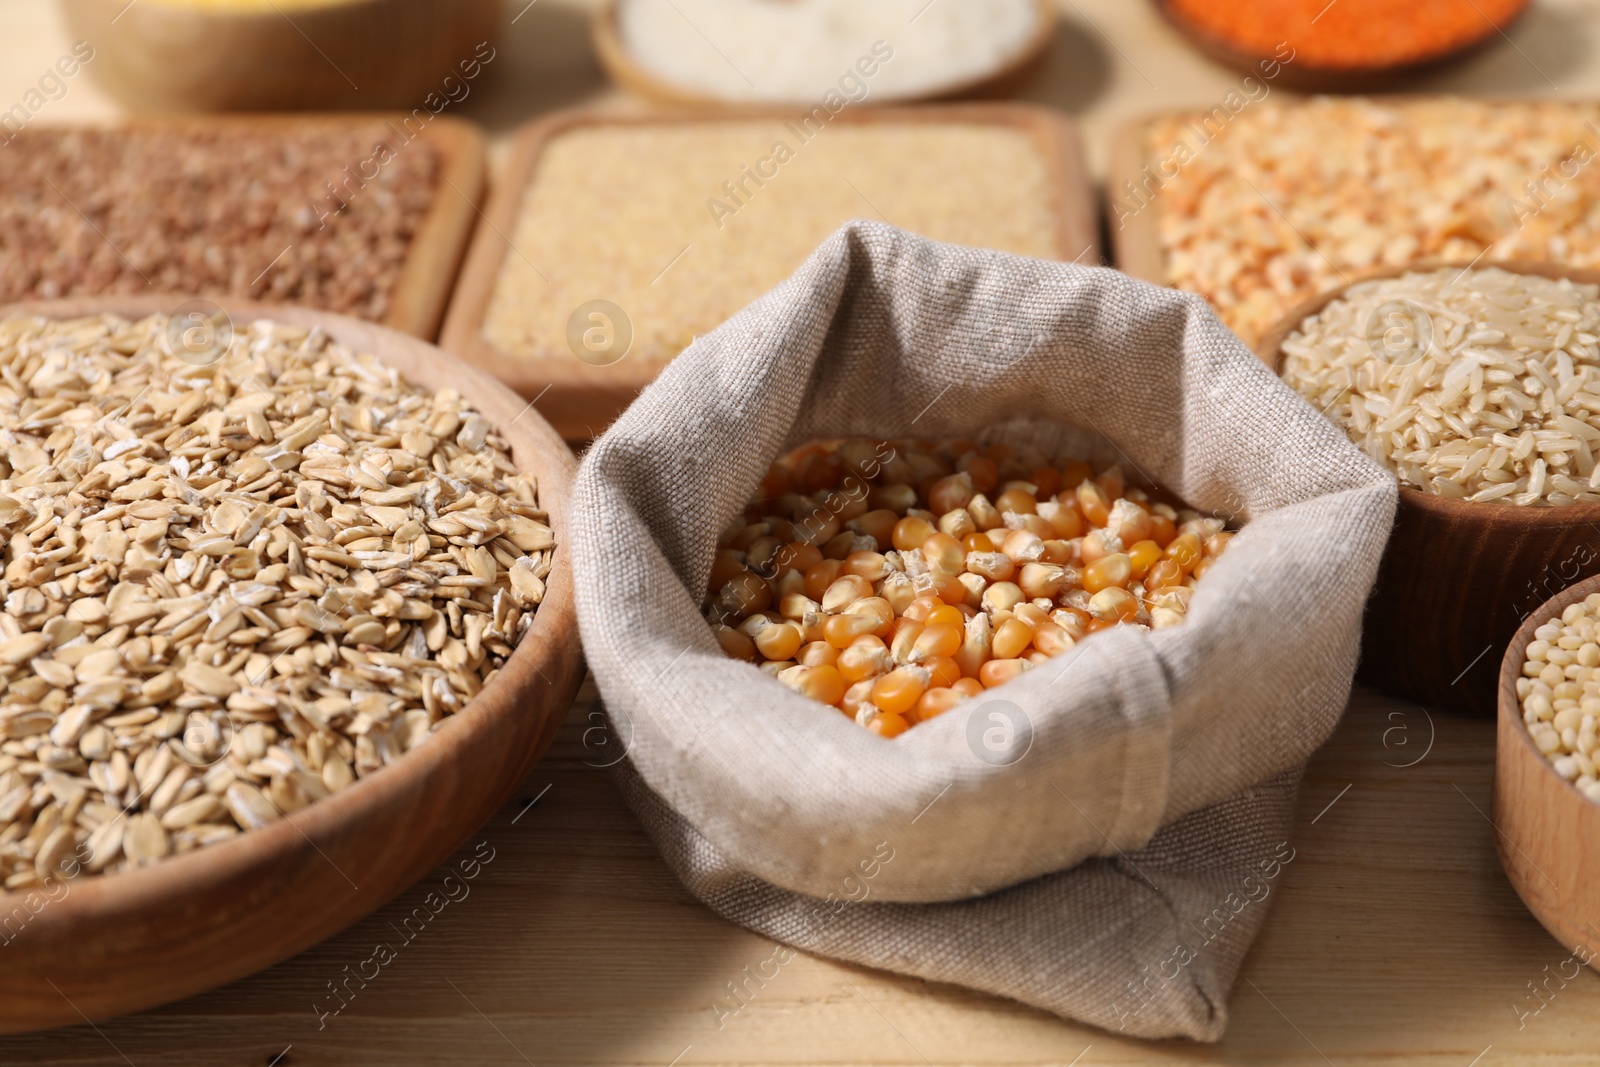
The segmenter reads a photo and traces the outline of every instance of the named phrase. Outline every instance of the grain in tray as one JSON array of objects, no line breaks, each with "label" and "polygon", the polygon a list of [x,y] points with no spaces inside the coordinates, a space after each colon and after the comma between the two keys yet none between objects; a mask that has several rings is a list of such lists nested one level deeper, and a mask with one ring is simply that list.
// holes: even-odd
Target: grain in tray
[{"label": "grain in tray", "polygon": [[600,296],[620,306],[632,322],[630,361],[664,361],[789,276],[825,238],[850,218],[879,218],[934,239],[1048,258],[1070,258],[1082,249],[1061,250],[1051,175],[1037,137],[1015,127],[956,122],[840,123],[809,133],[781,120],[587,125],[559,134],[544,148],[509,239],[516,251],[505,256],[485,314],[483,336],[496,350],[516,358],[575,360],[566,335],[573,310]]},{"label": "grain in tray", "polygon": [[755,502],[724,532],[709,581],[707,616],[727,654],[753,662],[805,696],[835,707],[877,735],[892,738],[1066,651],[1090,634],[1122,624],[1164,629],[1183,623],[1194,586],[1230,541],[1223,522],[1177,506],[1157,490],[1130,485],[1118,465],[1096,471],[1081,459],[1052,460],[1032,450],[962,441],[889,443],[850,438],[801,448],[773,465]]},{"label": "grain in tray", "polygon": [[380,320],[386,315],[411,245],[435,196],[442,161],[426,141],[405,143],[386,122],[213,126],[187,123],[136,125],[118,128],[30,128],[15,136],[0,153],[0,302],[120,293],[161,292],[236,296],[315,307]]},{"label": "grain in tray", "polygon": [[163,316],[132,322],[108,315],[63,322],[21,317],[0,321],[0,599],[0,887],[16,890],[60,873],[115,871],[228,839],[353,785],[419,745],[493,679],[530,623],[543,594],[555,542],[531,475],[518,473],[495,429],[452,390],[420,391],[375,360],[300,327],[259,321],[237,331],[218,360],[200,364],[171,355]]},{"label": "grain in tray", "polygon": [[1261,102],[1232,115],[1178,114],[1154,121],[1143,132],[1147,159],[1158,178],[1144,202],[1115,198],[1113,226],[1126,225],[1126,212],[1155,211],[1165,282],[1207,297],[1230,327],[1251,345],[1292,308],[1371,269],[1434,259],[1465,264],[1479,259],[1551,261],[1574,266],[1600,266],[1600,105],[1567,101],[1501,102],[1448,98],[1397,100],[1318,98],[1298,103]]}]

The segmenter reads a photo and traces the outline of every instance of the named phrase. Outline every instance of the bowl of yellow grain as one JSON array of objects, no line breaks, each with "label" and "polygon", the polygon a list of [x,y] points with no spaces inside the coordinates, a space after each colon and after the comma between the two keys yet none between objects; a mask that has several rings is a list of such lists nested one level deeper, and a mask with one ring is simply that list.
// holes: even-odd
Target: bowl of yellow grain
[{"label": "bowl of yellow grain", "polygon": [[502,6],[494,0],[287,0],[62,0],[63,17],[73,38],[87,41],[95,54],[85,65],[120,101],[137,110],[163,112],[423,108],[436,113],[466,98],[496,54],[492,42]]}]

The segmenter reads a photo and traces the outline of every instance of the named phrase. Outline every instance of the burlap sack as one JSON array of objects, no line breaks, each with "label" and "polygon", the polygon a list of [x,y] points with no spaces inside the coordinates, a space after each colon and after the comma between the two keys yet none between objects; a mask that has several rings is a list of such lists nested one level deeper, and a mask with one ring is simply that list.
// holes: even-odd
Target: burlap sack
[{"label": "burlap sack", "polygon": [[[1356,657],[1361,612],[1392,522],[1396,483],[1255,359],[1198,299],[1111,272],[938,244],[877,224],[856,222],[836,233],[787,281],[684,351],[589,451],[575,482],[572,547],[582,639],[618,739],[625,744],[624,791],[663,853],[690,890],[728,918],[783,942],[844,959],[1003,994],[1066,1016],[1142,1036],[1217,1039],[1226,1024],[1226,997],[1293,847],[1286,842],[1300,770],[1342,714]],[[1070,442],[1116,458],[1202,509],[1234,515],[1246,525],[1198,589],[1185,625],[1157,632],[1123,628],[1095,635],[1058,659],[887,742],[721,652],[700,611],[718,532],[744,505],[777,455],[812,438],[978,436],[997,427],[1056,449]],[[726,1010],[776,975],[739,975]]]}]

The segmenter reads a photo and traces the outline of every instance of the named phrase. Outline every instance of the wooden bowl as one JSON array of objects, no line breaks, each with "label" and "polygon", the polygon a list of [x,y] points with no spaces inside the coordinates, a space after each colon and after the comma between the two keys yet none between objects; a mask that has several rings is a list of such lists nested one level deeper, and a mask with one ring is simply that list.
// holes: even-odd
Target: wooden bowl
[{"label": "wooden bowl", "polygon": [[[560,135],[579,128],[617,125],[641,127],[793,118],[793,112],[769,108],[627,115],[576,109],[533,120],[517,134],[468,252],[445,319],[439,344],[468,362],[485,369],[523,395],[538,400],[541,411],[568,440],[583,441],[595,437],[655,378],[667,361],[629,355],[615,363],[597,367],[573,357],[529,358],[499,350],[484,335],[484,324],[502,267],[513,251],[510,241],[517,229],[523,199],[547,146]],[[906,108],[846,109],[833,118],[834,124],[974,123],[1010,127],[1034,137],[1046,168],[1055,207],[1055,238],[1060,259],[1096,262],[1098,235],[1090,185],[1075,127],[1056,111],[1027,104],[957,103]]]},{"label": "wooden bowl", "polygon": [[[593,14],[591,26],[593,44],[603,69],[615,83],[651,101],[677,106],[718,107],[772,106],[786,102],[767,100],[731,100],[667,81],[635,61],[622,40],[618,19],[619,0],[609,0]],[[1058,12],[1050,0],[1036,0],[1038,19],[1036,29],[1017,51],[987,73],[963,79],[924,93],[896,96],[871,95],[864,103],[906,103],[1006,96],[1016,91],[1035,74],[1058,28]]]},{"label": "wooden bowl", "polygon": [[[1281,64],[1275,83],[1283,88],[1306,93],[1367,93],[1385,90],[1411,78],[1428,73],[1440,67],[1465,58],[1502,39],[1503,34],[1531,5],[1525,0],[1520,8],[1499,27],[1484,18],[1481,35],[1454,48],[1404,63],[1355,67],[1312,66],[1300,59]],[[1253,54],[1206,28],[1197,25],[1175,10],[1170,0],[1156,0],[1156,6],[1165,19],[1201,53],[1221,66],[1244,73],[1260,75],[1262,63],[1274,57]]]},{"label": "wooden bowl", "polygon": [[[1580,504],[1564,507],[1532,507],[1453,500],[1402,485],[1396,521],[1366,613],[1359,678],[1379,688],[1418,702],[1491,714],[1495,703],[1495,655],[1529,614],[1554,591],[1600,571],[1600,551],[1594,548],[1600,505]],[[1303,321],[1343,294],[1345,285],[1301,305],[1263,335],[1256,352],[1276,372],[1281,372],[1281,344]],[[1501,262],[1478,265],[1590,284],[1600,283],[1600,271],[1546,264]],[[1364,273],[1356,282],[1462,264],[1420,263]]]},{"label": "wooden bowl", "polygon": [[1496,850],[1507,877],[1531,913],[1569,951],[1585,945],[1590,954],[1589,965],[1600,971],[1600,929],[1595,925],[1600,914],[1600,818],[1600,807],[1557,773],[1536,745],[1525,725],[1516,689],[1527,647],[1539,625],[1558,617],[1565,608],[1600,590],[1599,576],[1584,580],[1554,596],[1529,615],[1512,638],[1500,665],[1495,773],[1492,810]]},{"label": "wooden bowl", "polygon": [[86,39],[96,51],[87,68],[114,96],[135,110],[188,111],[422,108],[429,93],[462,93],[443,82],[448,75],[462,82],[461,62],[484,59],[475,50],[496,36],[503,4],[496,0],[337,0],[313,6],[263,3],[249,8],[213,7],[158,0],[60,0],[70,37]]},{"label": "wooden bowl", "polygon": [[[451,854],[508,799],[550,743],[583,677],[566,535],[573,454],[542,419],[496,381],[420,340],[357,319],[291,307],[221,300],[236,323],[263,317],[323,329],[335,340],[376,356],[422,387],[454,387],[498,427],[520,469],[534,472],[559,545],[535,621],[497,677],[423,745],[389,767],[268,827],[137,870],[71,880],[65,895],[33,912],[24,892],[0,893],[0,933],[0,1033],[44,1028],[140,1010],[225,984],[296,954],[358,920],[401,892]],[[113,311],[135,317],[171,310],[178,298],[131,297],[27,303],[0,308],[0,313],[38,313],[60,318]]]}]

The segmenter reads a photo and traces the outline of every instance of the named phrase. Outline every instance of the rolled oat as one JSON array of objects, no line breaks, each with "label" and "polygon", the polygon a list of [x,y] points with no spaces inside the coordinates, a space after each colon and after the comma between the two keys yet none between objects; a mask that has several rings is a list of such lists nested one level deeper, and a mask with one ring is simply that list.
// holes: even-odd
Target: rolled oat
[{"label": "rolled oat", "polygon": [[0,322],[0,600],[0,885],[15,890],[57,873],[108,871],[148,863],[259,828],[392,763],[473,698],[503,665],[543,597],[554,541],[533,477],[515,470],[504,440],[452,390],[423,392],[377,361],[297,326],[258,321],[238,330],[218,359],[200,366],[173,356],[163,316],[132,322],[109,315],[68,321],[16,317]]}]

